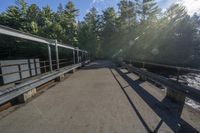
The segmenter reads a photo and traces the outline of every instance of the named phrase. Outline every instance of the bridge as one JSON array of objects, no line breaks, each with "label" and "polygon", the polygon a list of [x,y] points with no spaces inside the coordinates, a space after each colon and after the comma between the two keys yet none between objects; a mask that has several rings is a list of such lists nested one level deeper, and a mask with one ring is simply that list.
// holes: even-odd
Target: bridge
[{"label": "bridge", "polygon": [[[42,43],[48,47],[48,60],[43,61],[34,59],[25,63],[1,64],[1,67],[15,67],[18,71],[6,73],[1,73],[1,77],[14,74],[18,74],[19,79],[10,83],[6,83],[0,87],[0,111],[0,132],[7,133],[17,132],[24,133],[28,132],[33,133],[54,132],[59,133],[68,132],[72,133],[81,132],[97,132],[101,133],[110,132],[118,133],[125,132],[127,133],[132,132],[194,132],[200,132],[200,112],[190,107],[184,103],[185,97],[188,97],[198,102],[200,101],[200,92],[192,87],[185,86],[156,74],[135,67],[128,62],[114,62],[102,60],[98,61],[91,61],[87,51],[62,44],[54,40],[39,37],[2,26],[0,26],[0,33],[7,35]],[[59,58],[59,48],[72,50],[70,59],[63,59]],[[55,49],[55,59],[52,59],[52,49]],[[24,78],[24,72],[28,73],[30,77]],[[25,70],[23,65],[28,65]],[[158,84],[166,87],[157,86]],[[199,71],[193,69],[190,71]]]}]

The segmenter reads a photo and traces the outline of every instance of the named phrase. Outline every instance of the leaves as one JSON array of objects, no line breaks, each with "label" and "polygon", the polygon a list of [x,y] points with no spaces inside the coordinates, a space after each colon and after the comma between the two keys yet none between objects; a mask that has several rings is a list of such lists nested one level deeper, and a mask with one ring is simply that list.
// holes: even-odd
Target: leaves
[{"label": "leaves", "polygon": [[[199,15],[189,16],[183,6],[175,4],[170,7],[163,13],[162,13],[155,0],[120,0],[117,11],[114,7],[109,7],[101,12],[98,12],[96,8],[91,8],[89,12],[85,16],[83,21],[77,22],[76,18],[80,12],[71,1],[67,2],[65,5],[59,4],[56,12],[53,12],[49,5],[40,9],[36,4],[29,5],[23,0],[17,0],[16,5],[11,6],[4,12],[0,14],[0,24],[4,25],[27,32],[48,38],[55,39],[65,44],[77,46],[90,52],[91,57],[96,58],[109,58],[122,56],[123,58],[149,61],[161,63],[175,64],[178,63],[183,65],[191,63],[199,62],[200,56],[199,52],[200,36],[199,37],[200,29],[200,22]],[[1,39],[2,45],[6,46],[9,39],[5,38]],[[11,38],[9,45],[19,41]]]}]

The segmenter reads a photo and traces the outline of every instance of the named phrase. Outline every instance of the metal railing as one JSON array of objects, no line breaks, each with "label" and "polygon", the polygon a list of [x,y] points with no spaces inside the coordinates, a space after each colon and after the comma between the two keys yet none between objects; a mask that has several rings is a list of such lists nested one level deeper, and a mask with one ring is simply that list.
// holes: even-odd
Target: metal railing
[{"label": "metal railing", "polygon": [[[39,62],[37,61],[25,63],[12,64],[6,65],[0,65],[0,69],[6,67],[14,67],[12,66],[18,67],[18,71],[8,73],[0,74],[0,78],[2,76],[12,75],[13,74],[19,73],[17,74],[22,75],[23,72],[25,72],[29,71],[30,75],[30,76],[34,76],[32,74],[32,70],[34,70],[36,76],[37,74],[38,76],[37,71],[39,69],[44,71],[42,73],[50,72],[47,70],[51,70],[50,69],[49,61],[47,60],[43,60],[45,61],[39,61]],[[69,64],[73,64],[73,60],[64,59],[60,59],[59,65],[65,65],[62,67],[69,65]],[[28,69],[22,70],[22,65],[28,65]],[[56,61],[57,60],[53,60],[51,61],[56,63],[52,63],[52,66],[57,66]],[[40,67],[36,67],[38,66],[35,64],[39,63],[40,65]],[[31,68],[30,65],[33,64],[34,66],[34,68]],[[20,79],[22,79],[22,76],[20,76]]]},{"label": "metal railing", "polygon": [[169,68],[178,70],[188,72],[196,72],[200,73],[200,70],[199,69],[195,69],[188,67],[183,67],[170,65],[155,63],[143,61],[132,61],[134,60],[128,61],[126,59],[126,62],[133,63],[137,63],[142,64],[142,67],[146,67],[144,66],[147,65],[156,66],[164,68]]},{"label": "metal railing", "polygon": [[[77,64],[81,62],[89,59],[89,56],[87,51],[77,48],[79,47],[74,47],[64,44],[59,43],[57,40],[54,40],[45,38],[20,31],[4,26],[0,25],[0,34],[2,34],[15,37],[20,38],[31,41],[37,42],[41,45],[45,44],[46,46],[47,44],[48,52],[48,60],[39,61],[39,62],[34,61],[33,63],[29,62],[29,63],[16,64],[8,65],[1,65],[0,63],[0,67],[16,66],[18,67],[18,71],[4,74],[0,74],[0,77],[3,76],[18,73],[19,73],[20,77],[21,80],[22,78],[22,73],[25,72],[29,71],[31,76],[33,75],[31,73],[34,69],[37,76],[37,69],[43,69],[44,71],[44,73],[49,72],[49,71],[52,72],[55,70],[61,69],[59,68],[65,66],[66,66],[71,63],[73,64]],[[59,47],[65,49],[72,50],[72,59],[60,59],[59,56]],[[21,65],[29,65],[29,69],[25,70],[23,70],[21,69]],[[52,45],[55,50],[55,60],[52,59]],[[36,63],[40,63],[41,67],[37,67]],[[30,65],[33,64],[36,66],[33,68],[31,68]]]},{"label": "metal railing", "polygon": [[56,40],[49,39],[41,37],[27,33],[20,31],[4,26],[0,25],[0,34],[2,34],[15,37],[24,39],[40,43],[45,44],[48,46],[48,55],[50,64],[48,65],[50,65],[50,69],[51,71],[53,70],[52,61],[51,46],[55,46],[56,62],[57,65],[56,66],[58,70],[60,66],[59,65],[59,51],[58,47],[71,50],[73,51],[73,56],[74,64],[77,63],[79,63],[79,59],[78,59],[76,63],[75,60],[76,62],[75,58],[76,54],[78,58],[79,58],[79,53],[80,51],[81,55],[88,57],[88,52],[84,50],[82,50],[77,47],[73,47],[68,45],[64,45],[60,43]]},{"label": "metal railing", "polygon": [[150,66],[154,67],[158,67],[166,69],[172,69],[176,71],[177,81],[178,82],[179,82],[179,78],[181,74],[181,72],[185,72],[196,73],[200,73],[200,70],[198,69],[196,69],[188,67],[173,66],[171,65],[161,64],[149,62],[142,61],[132,60],[123,60],[126,62],[134,65],[135,64],[140,64],[142,68],[146,68]]},{"label": "metal railing", "polygon": [[143,70],[133,66],[134,65],[125,62],[124,61],[123,66],[126,68],[131,72],[133,72],[137,74],[142,77],[145,77],[145,79],[149,80],[162,85],[166,86],[168,89],[175,90],[182,93],[186,96],[198,102],[200,102],[200,90],[198,90],[192,87],[180,84],[172,80],[157,74]]}]

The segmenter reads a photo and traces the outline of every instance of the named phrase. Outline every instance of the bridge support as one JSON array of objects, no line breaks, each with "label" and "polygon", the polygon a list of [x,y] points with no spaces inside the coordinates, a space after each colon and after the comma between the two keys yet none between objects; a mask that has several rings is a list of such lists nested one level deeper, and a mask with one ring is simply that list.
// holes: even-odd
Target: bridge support
[{"label": "bridge support", "polygon": [[185,94],[182,93],[175,90],[169,89],[167,89],[166,96],[172,100],[173,101],[179,104],[183,105],[185,102],[185,96],[186,98]]},{"label": "bridge support", "polygon": [[65,74],[61,75],[55,79],[57,82],[63,81],[65,79],[65,75],[63,75]]},{"label": "bridge support", "polygon": [[34,89],[32,89],[25,93],[19,96],[18,99],[19,102],[23,103],[27,101],[33,97],[33,95],[34,97],[37,92],[35,87]]},{"label": "bridge support", "polygon": [[76,71],[76,69],[74,69],[69,72],[70,73],[75,73]]}]

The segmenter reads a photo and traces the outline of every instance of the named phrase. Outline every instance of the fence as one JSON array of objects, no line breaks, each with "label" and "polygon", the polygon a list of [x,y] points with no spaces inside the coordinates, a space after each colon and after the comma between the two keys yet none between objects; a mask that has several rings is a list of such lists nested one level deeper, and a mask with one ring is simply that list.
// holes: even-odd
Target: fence
[{"label": "fence", "polygon": [[[0,25],[0,34],[2,34],[23,39],[40,43],[42,45],[46,45],[48,49],[48,60],[37,61],[35,59],[34,62],[23,63],[19,63],[10,65],[1,65],[0,63],[0,69],[11,66],[14,66],[18,68],[18,70],[14,72],[12,72],[1,74],[0,72],[0,77],[13,74],[19,74],[20,80],[22,79],[22,73],[25,72],[29,72],[31,78],[31,76],[33,76],[38,75],[37,70],[38,69],[39,69],[43,72],[42,73],[52,72],[66,66],[73,64],[77,64],[87,60],[89,60],[89,55],[87,51],[79,49],[78,47],[74,47],[66,45],[64,45],[60,43],[56,40],[49,39],[41,37],[27,33],[20,31],[7,27]],[[73,57],[72,59],[60,59],[59,56],[59,48],[67,49],[72,51]],[[52,58],[52,45],[55,50],[55,55],[56,59],[54,61]],[[22,70],[21,66],[23,65],[28,65],[28,69]],[[31,69],[31,65],[33,65],[36,67],[32,68]],[[32,71],[35,71],[35,75],[32,74]],[[39,67],[35,64],[39,63],[40,64]]]},{"label": "fence", "polygon": [[138,65],[143,68],[154,67],[154,68],[157,67],[165,69],[168,69],[175,70],[177,75],[176,74],[177,78],[177,82],[179,81],[179,77],[182,72],[198,73],[200,73],[200,70],[198,69],[191,68],[187,67],[183,67],[168,65],[155,63],[142,61],[132,60],[123,60],[127,63],[129,63],[134,65]]}]

